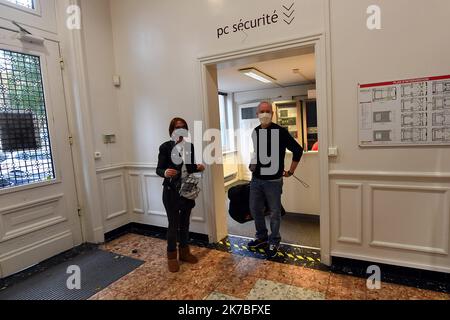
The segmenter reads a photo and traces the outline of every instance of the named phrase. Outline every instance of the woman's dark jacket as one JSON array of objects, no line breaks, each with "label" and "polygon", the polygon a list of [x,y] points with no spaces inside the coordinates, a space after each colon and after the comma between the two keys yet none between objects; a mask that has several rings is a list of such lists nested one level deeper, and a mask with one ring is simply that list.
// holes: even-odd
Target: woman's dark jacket
[{"label": "woman's dark jacket", "polygon": [[[182,156],[178,151],[176,147],[176,143],[173,141],[168,141],[160,146],[159,152],[158,163],[156,172],[158,176],[164,178],[163,186],[168,187],[179,188],[181,180],[181,174],[183,165]],[[189,174],[191,174],[199,172],[195,163],[195,159],[194,146],[190,143],[186,142],[184,148],[186,162],[186,167]],[[171,178],[165,178],[165,172],[169,169],[174,169],[179,172],[178,176]]]}]

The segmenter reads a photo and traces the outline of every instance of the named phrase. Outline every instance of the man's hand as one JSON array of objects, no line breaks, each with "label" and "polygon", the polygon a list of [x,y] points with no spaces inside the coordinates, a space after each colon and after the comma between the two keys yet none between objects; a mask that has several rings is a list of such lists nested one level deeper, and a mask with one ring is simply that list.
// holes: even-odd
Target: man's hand
[{"label": "man's hand", "polygon": [[299,164],[299,162],[292,162],[291,166],[289,171],[284,171],[284,176],[285,178],[289,178],[293,176],[294,175],[297,168]]},{"label": "man's hand", "polygon": [[283,175],[285,178],[289,178],[293,176],[295,174],[289,171],[284,171],[284,175]]},{"label": "man's hand", "polygon": [[173,169],[167,169],[165,172],[165,177],[168,178],[172,178],[177,176],[178,175],[178,171]]},{"label": "man's hand", "polygon": [[197,165],[197,170],[200,172],[206,171],[204,170],[206,169],[204,165],[200,164],[201,165]]}]

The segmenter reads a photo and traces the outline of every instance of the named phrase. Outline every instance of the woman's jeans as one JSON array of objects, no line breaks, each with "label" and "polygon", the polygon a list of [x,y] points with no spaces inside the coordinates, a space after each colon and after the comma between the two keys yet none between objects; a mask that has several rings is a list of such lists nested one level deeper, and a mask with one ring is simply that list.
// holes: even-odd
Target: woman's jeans
[{"label": "woman's jeans", "polygon": [[[250,208],[253,219],[254,217],[256,228],[256,238],[260,240],[264,240],[268,239],[270,244],[279,245],[281,241],[280,229],[281,221],[281,214],[282,206],[281,199],[283,187],[283,179],[267,181],[253,178],[251,183],[250,194]],[[270,218],[271,234],[269,238],[268,231],[265,217],[266,203],[268,207],[267,210],[270,211]]]},{"label": "woman's jeans", "polygon": [[169,224],[168,228],[167,237],[168,246],[166,251],[171,252],[175,252],[177,249],[177,243],[179,243],[180,248],[187,248],[189,241],[189,234],[190,218],[192,210],[195,206],[195,201],[184,198],[180,196],[176,188],[165,185],[163,193],[163,201],[167,214]]}]

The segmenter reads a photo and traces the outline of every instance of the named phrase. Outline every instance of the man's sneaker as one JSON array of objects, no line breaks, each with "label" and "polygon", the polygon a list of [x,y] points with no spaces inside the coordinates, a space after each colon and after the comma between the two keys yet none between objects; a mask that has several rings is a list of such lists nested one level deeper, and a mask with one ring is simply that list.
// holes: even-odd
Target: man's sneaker
[{"label": "man's sneaker", "polygon": [[250,250],[256,250],[264,248],[266,248],[268,244],[268,240],[267,239],[263,240],[257,239],[256,240],[249,242],[248,245],[247,245]]},{"label": "man's sneaker", "polygon": [[272,244],[269,246],[269,250],[267,254],[269,258],[275,258],[278,254],[280,247],[280,245],[278,244]]}]

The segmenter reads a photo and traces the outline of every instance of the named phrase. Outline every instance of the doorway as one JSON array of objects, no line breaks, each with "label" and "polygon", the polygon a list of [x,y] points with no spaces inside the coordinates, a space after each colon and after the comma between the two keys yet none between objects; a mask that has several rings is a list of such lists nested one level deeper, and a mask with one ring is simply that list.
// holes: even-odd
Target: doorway
[{"label": "doorway", "polygon": [[[260,124],[256,116],[256,108],[261,101],[267,101],[273,104],[275,117],[274,121],[287,129],[306,150],[296,175],[312,189],[306,190],[305,185],[294,179],[285,180],[283,203],[287,212],[282,222],[288,229],[281,230],[284,243],[305,247],[320,248],[323,263],[328,264],[330,260],[329,253],[328,194],[328,151],[322,146],[327,146],[327,109],[320,106],[326,106],[326,77],[324,65],[325,55],[321,44],[323,40],[319,38],[310,41],[302,40],[271,46],[202,58],[205,105],[205,118],[208,128],[217,128],[222,129],[223,163],[212,166],[211,173],[206,177],[209,185],[207,198],[215,200],[208,205],[215,209],[209,213],[211,231],[209,236],[214,241],[219,241],[225,236],[232,234],[250,238],[254,237],[255,230],[252,222],[242,225],[237,224],[229,219],[227,191],[236,185],[248,183],[251,177],[248,169],[248,154],[246,150],[251,143],[251,133],[225,134],[223,128],[228,129],[231,123],[234,127],[229,131],[234,132],[238,129],[253,129]],[[242,75],[249,70],[255,70],[257,75],[275,80],[271,87],[246,87],[246,84],[258,77],[244,78],[241,88],[230,90],[226,88],[227,77],[233,73]],[[288,61],[294,61],[308,56],[313,59],[313,76],[308,76],[304,67],[292,68],[288,71],[297,81],[282,76],[279,81],[274,74],[278,68]],[[320,138],[322,147],[318,151],[311,150]],[[291,155],[287,155],[286,164],[289,165]],[[312,226],[310,232],[304,229],[307,225]],[[228,101],[224,112],[223,101]],[[228,114],[231,107],[233,111],[231,118]],[[227,82],[239,85],[236,80]],[[228,145],[223,144],[225,135]],[[304,198],[311,201],[298,201]]]},{"label": "doorway", "polygon": [[0,177],[1,182],[0,189],[0,279],[9,276],[44,260],[81,244],[83,240],[80,220],[72,157],[72,151],[60,62],[60,48],[58,42],[48,40],[41,44],[22,43],[12,31],[0,30],[0,87],[0,156],[1,160]]}]

